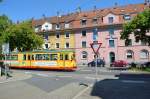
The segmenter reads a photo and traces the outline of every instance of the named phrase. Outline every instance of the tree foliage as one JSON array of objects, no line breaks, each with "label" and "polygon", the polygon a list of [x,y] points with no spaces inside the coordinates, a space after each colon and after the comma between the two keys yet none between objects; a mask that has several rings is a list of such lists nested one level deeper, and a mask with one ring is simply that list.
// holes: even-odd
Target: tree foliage
[{"label": "tree foliage", "polygon": [[41,47],[42,43],[43,45],[43,41],[42,37],[41,37],[38,35],[36,35],[32,27],[31,21],[24,21],[24,22],[17,24],[15,24],[11,25],[8,29],[7,27],[6,33],[4,33],[3,37],[5,38],[5,42],[9,42],[10,46],[10,49],[11,51],[15,49],[16,48],[20,51],[27,51],[35,49]]},{"label": "tree foliage", "polygon": [[3,35],[6,31],[7,28],[11,25],[12,25],[12,23],[10,19],[5,15],[1,15],[0,18],[0,54],[2,50],[2,47],[1,47],[4,42],[4,38]]},{"label": "tree foliage", "polygon": [[150,9],[146,9],[145,11],[137,15],[133,20],[129,22],[124,24],[123,27],[123,31],[121,33],[121,39],[126,39],[124,40],[129,41],[129,38],[130,34],[134,34],[136,42],[141,41],[142,41],[148,44],[149,46],[150,44]]}]

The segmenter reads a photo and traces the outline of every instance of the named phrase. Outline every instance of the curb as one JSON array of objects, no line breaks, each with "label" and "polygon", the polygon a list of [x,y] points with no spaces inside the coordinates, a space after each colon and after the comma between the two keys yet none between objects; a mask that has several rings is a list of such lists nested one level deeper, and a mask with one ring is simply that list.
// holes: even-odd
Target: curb
[{"label": "curb", "polygon": [[78,99],[78,97],[79,97],[90,88],[94,85],[92,84],[90,85],[86,88],[81,91],[76,95],[71,99]]}]

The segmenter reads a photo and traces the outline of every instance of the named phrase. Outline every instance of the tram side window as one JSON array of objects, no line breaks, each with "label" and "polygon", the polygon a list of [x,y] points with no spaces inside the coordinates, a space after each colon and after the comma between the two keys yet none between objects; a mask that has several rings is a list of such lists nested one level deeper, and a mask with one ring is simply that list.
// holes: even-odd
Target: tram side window
[{"label": "tram side window", "polygon": [[28,60],[31,60],[31,58],[29,54],[28,56]]},{"label": "tram side window", "polygon": [[69,60],[69,57],[67,53],[65,56],[65,60]]},{"label": "tram side window", "polygon": [[[18,55],[7,55],[6,58],[6,60],[18,60]],[[4,58],[5,60],[5,57]]]},{"label": "tram side window", "polygon": [[75,58],[75,54],[72,54],[71,56],[71,60],[74,60]]},{"label": "tram side window", "polygon": [[32,55],[32,60],[34,60],[34,55]]},{"label": "tram side window", "polygon": [[63,60],[63,54],[60,54],[60,60]]},{"label": "tram side window", "polygon": [[57,60],[58,58],[57,54],[50,54],[50,60]]},{"label": "tram side window", "polygon": [[36,55],[35,59],[38,60],[42,60],[42,54],[36,54]]},{"label": "tram side window", "polygon": [[23,60],[26,60],[26,55],[24,53]]},{"label": "tram side window", "polygon": [[49,54],[43,54],[43,60],[49,60]]}]

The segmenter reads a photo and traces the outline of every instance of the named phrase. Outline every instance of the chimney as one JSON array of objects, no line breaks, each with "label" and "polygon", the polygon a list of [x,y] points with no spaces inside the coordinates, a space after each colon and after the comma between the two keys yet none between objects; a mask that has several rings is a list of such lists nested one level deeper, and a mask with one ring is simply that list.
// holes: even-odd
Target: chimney
[{"label": "chimney", "polygon": [[61,17],[60,13],[61,12],[57,11],[57,17]]},{"label": "chimney", "polygon": [[42,15],[44,20],[46,20],[46,17],[44,13],[43,15]]},{"label": "chimney", "polygon": [[95,4],[93,12],[94,11],[98,10],[97,9]]},{"label": "chimney", "polygon": [[77,12],[81,13],[81,7],[78,7],[77,10]]},{"label": "chimney", "polygon": [[115,9],[118,5],[118,4],[116,1],[114,5],[115,7]]}]

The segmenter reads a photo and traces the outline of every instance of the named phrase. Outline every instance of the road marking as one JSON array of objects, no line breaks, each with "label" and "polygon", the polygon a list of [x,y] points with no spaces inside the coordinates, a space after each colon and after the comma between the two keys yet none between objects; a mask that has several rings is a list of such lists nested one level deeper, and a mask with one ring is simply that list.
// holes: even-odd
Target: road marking
[{"label": "road marking", "polygon": [[91,70],[79,70],[82,71],[93,71]]},{"label": "road marking", "polygon": [[90,88],[94,85],[92,84],[90,85],[84,89],[72,98],[73,99],[78,99],[78,97],[79,97]]},{"label": "road marking", "polygon": [[46,77],[48,77],[48,75],[39,73],[35,75]]},{"label": "road marking", "polygon": [[[84,77],[87,79],[97,79],[94,77]],[[99,79],[101,78],[96,78]]]},{"label": "road marking", "polygon": [[57,76],[60,77],[64,78],[62,77],[70,78],[71,77],[72,79],[72,76],[63,75],[65,76],[61,75],[63,76]]},{"label": "road marking", "polygon": [[146,83],[146,81],[139,81],[127,80],[122,80],[122,82],[127,83]]},{"label": "road marking", "polygon": [[25,72],[25,74],[31,74],[31,72]]}]

